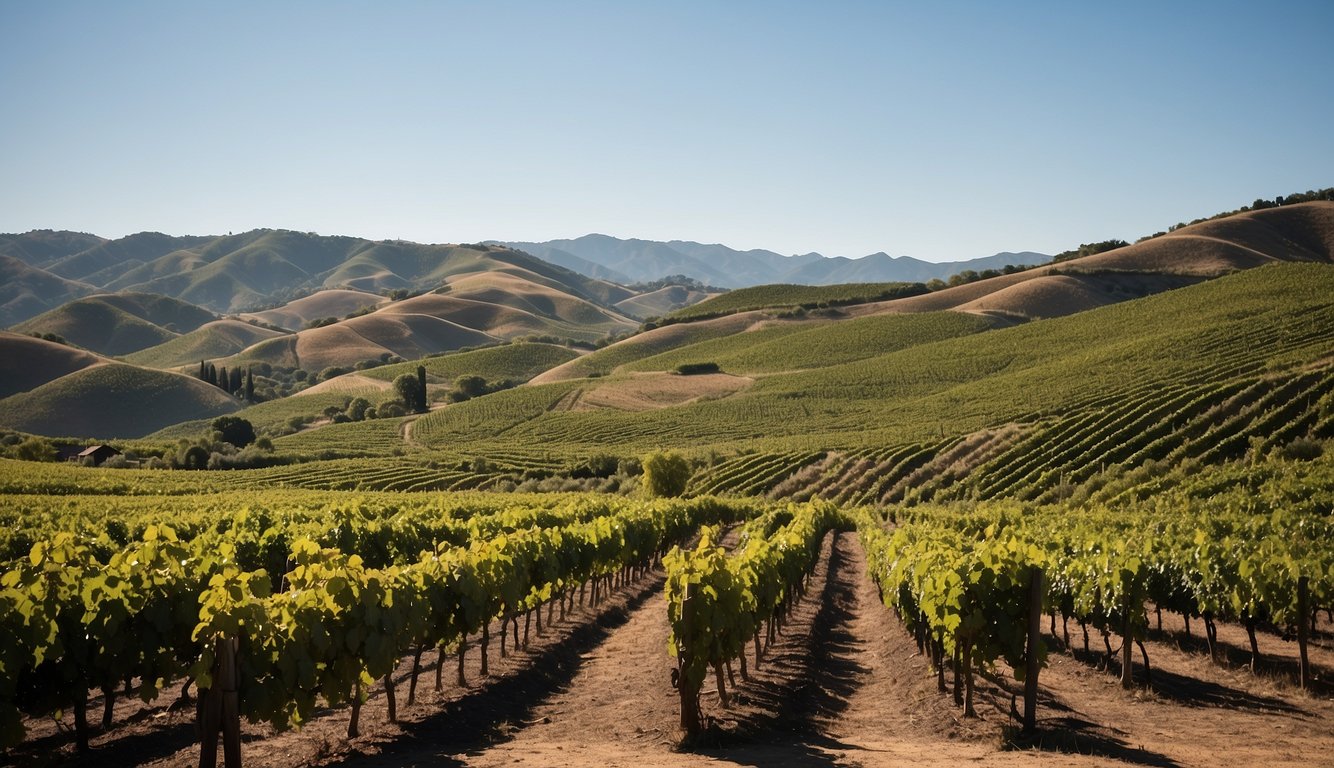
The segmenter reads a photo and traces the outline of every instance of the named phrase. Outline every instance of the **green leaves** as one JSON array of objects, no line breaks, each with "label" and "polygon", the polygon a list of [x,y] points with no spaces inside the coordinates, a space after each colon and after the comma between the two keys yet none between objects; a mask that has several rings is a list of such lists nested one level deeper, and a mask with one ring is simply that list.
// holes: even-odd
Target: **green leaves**
[{"label": "green leaves", "polygon": [[697,690],[711,664],[736,657],[764,620],[771,617],[814,564],[824,534],[841,521],[836,509],[828,503],[812,503],[804,505],[786,505],[748,523],[740,538],[741,543],[731,557],[716,543],[721,531],[710,526],[700,529],[698,545],[690,551],[674,548],[662,559],[667,572],[666,595],[672,634],[668,649],[674,657],[684,655],[689,661],[685,671],[688,684]]}]

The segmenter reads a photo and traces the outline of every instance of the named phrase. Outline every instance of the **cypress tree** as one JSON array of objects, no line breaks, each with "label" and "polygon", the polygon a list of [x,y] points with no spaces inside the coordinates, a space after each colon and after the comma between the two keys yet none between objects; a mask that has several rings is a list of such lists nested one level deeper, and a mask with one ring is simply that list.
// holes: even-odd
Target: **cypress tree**
[{"label": "cypress tree", "polygon": [[237,366],[231,372],[228,391],[232,394],[236,394],[242,392],[243,380],[243,374]]},{"label": "cypress tree", "polygon": [[199,366],[199,370],[198,377],[201,381],[207,381],[207,368],[204,361],[201,359]]},{"label": "cypress tree", "polygon": [[245,393],[245,399],[250,402],[254,402],[254,386],[253,369],[248,368],[246,376]]},{"label": "cypress tree", "polygon": [[418,382],[417,393],[417,406],[416,410],[423,413],[427,411],[426,372],[425,367],[419,365],[417,369],[417,378]]},{"label": "cypress tree", "polygon": [[216,367],[211,363],[208,364],[207,380],[211,385],[218,386],[217,372]]},{"label": "cypress tree", "polygon": [[222,367],[218,372],[216,386],[230,393],[229,387],[230,383],[230,376],[226,368]]}]

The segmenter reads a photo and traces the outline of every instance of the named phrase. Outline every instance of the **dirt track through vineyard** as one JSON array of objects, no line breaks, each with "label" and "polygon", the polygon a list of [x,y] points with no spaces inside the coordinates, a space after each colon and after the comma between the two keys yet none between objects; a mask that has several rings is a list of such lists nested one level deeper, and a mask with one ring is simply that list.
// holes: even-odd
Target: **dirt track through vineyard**
[{"label": "dirt track through vineyard", "polygon": [[[455,685],[456,658],[446,656],[442,692],[434,692],[434,652],[428,652],[415,706],[406,705],[409,660],[399,668],[399,723],[388,722],[383,689],[377,685],[361,714],[361,737],[347,741],[348,710],[327,711],[299,731],[274,734],[265,726],[245,725],[245,766],[358,766],[644,766],[658,768],[726,763],[762,766],[877,766],[916,765],[1095,766],[1113,764],[1161,766],[1263,765],[1270,767],[1317,765],[1334,753],[1334,641],[1325,622],[1311,654],[1320,678],[1314,695],[1296,691],[1284,676],[1290,673],[1296,644],[1262,633],[1267,668],[1258,677],[1240,665],[1247,659],[1245,631],[1234,625],[1219,625],[1219,636],[1229,666],[1214,665],[1197,645],[1182,639],[1180,618],[1169,614],[1147,644],[1155,678],[1152,688],[1122,691],[1113,668],[1100,670],[1101,653],[1084,653],[1076,625],[1070,625],[1075,654],[1053,639],[1048,668],[1042,672],[1038,738],[1027,748],[1002,748],[1017,685],[1006,672],[978,677],[978,719],[963,719],[948,697],[937,692],[935,677],[902,623],[881,603],[854,533],[828,535],[817,567],[785,633],[766,651],[764,665],[733,689],[733,707],[722,711],[710,675],[700,699],[711,721],[704,743],[691,752],[678,751],[678,698],[668,678],[674,663],[667,653],[668,624],[661,569],[619,590],[600,606],[579,607],[532,639],[529,649],[500,658],[493,624],[489,676],[482,677],[476,647],[467,655],[467,685]],[[10,757],[19,765],[197,766],[193,713],[121,702],[113,731],[94,740],[94,752],[84,760],[70,758],[69,734],[50,729]],[[1094,631],[1091,648],[1102,644]]]}]

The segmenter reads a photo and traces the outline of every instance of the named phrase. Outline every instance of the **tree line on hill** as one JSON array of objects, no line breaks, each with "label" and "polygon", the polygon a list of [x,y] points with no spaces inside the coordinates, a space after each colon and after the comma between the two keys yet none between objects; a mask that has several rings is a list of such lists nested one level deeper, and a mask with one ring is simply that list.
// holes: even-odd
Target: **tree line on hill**
[{"label": "tree line on hill", "polygon": [[249,369],[243,374],[239,367],[235,367],[229,372],[225,366],[220,369],[209,363],[201,360],[199,365],[198,378],[203,381],[219,388],[230,395],[243,399],[249,402],[255,402],[255,386],[253,370]]}]

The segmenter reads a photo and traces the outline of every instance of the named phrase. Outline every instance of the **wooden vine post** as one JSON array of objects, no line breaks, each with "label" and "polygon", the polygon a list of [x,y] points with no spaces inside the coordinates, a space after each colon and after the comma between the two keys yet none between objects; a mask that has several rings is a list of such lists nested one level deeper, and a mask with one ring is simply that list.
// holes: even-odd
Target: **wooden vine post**
[{"label": "wooden vine post", "polygon": [[242,768],[241,751],[237,659],[238,639],[234,637],[217,638],[215,645],[215,665],[213,683],[205,695],[200,760],[200,768],[215,768],[217,764],[217,745],[219,734],[223,739],[224,762],[226,768]]},{"label": "wooden vine post", "polygon": [[1122,628],[1123,642],[1121,650],[1121,676],[1120,681],[1122,688],[1129,689],[1133,687],[1133,672],[1131,659],[1132,649],[1132,635],[1133,629],[1131,613],[1132,609],[1131,590],[1127,579]]},{"label": "wooden vine post", "polygon": [[1300,687],[1304,690],[1309,690],[1311,685],[1311,678],[1308,654],[1308,646],[1311,621],[1311,615],[1309,605],[1309,578],[1305,576],[1300,576],[1297,583],[1297,633],[1299,649],[1299,675]]},{"label": "wooden vine post", "polygon": [[1031,734],[1036,730],[1036,713],[1040,664],[1040,656],[1042,604],[1044,591],[1044,570],[1036,567],[1031,570],[1028,597],[1028,616],[1024,690],[1024,708],[1022,733]]},{"label": "wooden vine post", "polygon": [[700,735],[701,725],[698,704],[699,692],[697,687],[691,683],[689,673],[693,660],[693,655],[689,645],[690,638],[694,637],[694,599],[689,582],[684,586],[681,606],[682,638],[685,641],[678,644],[677,665],[677,677],[681,711],[681,726],[686,733],[688,739],[695,739]]}]

